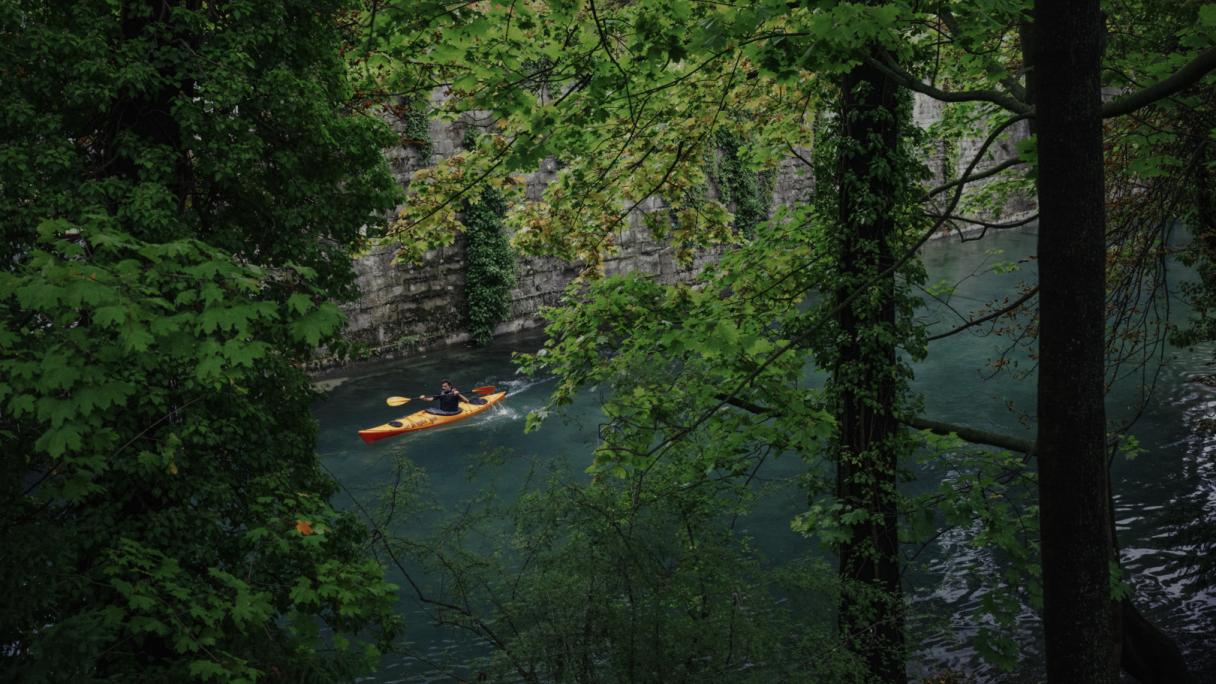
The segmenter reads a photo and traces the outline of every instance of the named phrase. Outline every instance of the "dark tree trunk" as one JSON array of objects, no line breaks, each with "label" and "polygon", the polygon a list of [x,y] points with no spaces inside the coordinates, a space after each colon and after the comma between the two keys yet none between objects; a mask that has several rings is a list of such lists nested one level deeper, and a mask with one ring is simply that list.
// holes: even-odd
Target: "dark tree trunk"
[{"label": "dark tree trunk", "polygon": [[1121,657],[1122,669],[1142,684],[1192,684],[1197,681],[1187,668],[1186,661],[1176,643],[1138,611],[1130,599],[1124,599],[1120,604],[1123,634]]},{"label": "dark tree trunk", "polygon": [[1035,105],[1037,116],[1038,156],[1040,316],[1037,455],[1038,459],[1047,681],[1074,684],[1118,681],[1120,614],[1111,599],[1109,569],[1114,547],[1108,524],[1109,508],[1104,402],[1105,240],[1100,73],[1103,26],[1098,0],[1039,0],[1036,4],[1032,64],[1051,66],[1035,70]]},{"label": "dark tree trunk", "polygon": [[894,264],[893,243],[895,232],[893,209],[896,188],[899,110],[896,85],[871,67],[859,66],[843,77],[838,177],[841,277],[836,301],[844,301],[854,289],[869,281],[871,290],[842,307],[837,317],[842,341],[832,380],[838,392],[837,416],[839,424],[837,495],[846,512],[855,511],[860,518],[847,527],[849,536],[839,547],[841,583],[840,630],[847,646],[867,663],[872,675],[884,682],[906,682],[903,640],[904,621],[898,549],[896,436],[900,427],[895,414],[898,380],[894,327],[896,323],[896,285],[894,273],[873,284],[872,278]]}]

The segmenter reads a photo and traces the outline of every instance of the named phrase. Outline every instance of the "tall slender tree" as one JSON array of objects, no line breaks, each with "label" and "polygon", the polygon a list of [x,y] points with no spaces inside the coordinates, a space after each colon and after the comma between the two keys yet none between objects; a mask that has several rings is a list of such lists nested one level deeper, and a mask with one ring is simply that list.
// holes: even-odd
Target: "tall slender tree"
[{"label": "tall slender tree", "polygon": [[1038,141],[1038,157],[1040,321],[1037,446],[1047,674],[1050,682],[1116,682],[1119,669],[1120,615],[1112,598],[1111,569],[1113,557],[1105,409],[1106,246],[1101,81],[1101,63],[1104,27],[1099,1],[1039,0],[1034,7],[1033,65],[1052,65],[1037,71],[1034,95]]},{"label": "tall slender tree", "polygon": [[[832,293],[839,335],[827,385],[836,402],[836,495],[842,506],[848,537],[838,545],[842,589],[840,612],[841,634],[846,644],[863,658],[874,676],[884,682],[905,682],[904,611],[899,550],[898,480],[901,430],[898,413],[904,384],[897,355],[897,288],[894,267],[899,245],[896,208],[907,173],[901,175],[902,122],[898,86],[882,72],[862,63],[841,77],[836,174],[818,182],[837,197],[836,238],[839,274]],[[854,295],[858,287],[867,290],[861,298]]]}]

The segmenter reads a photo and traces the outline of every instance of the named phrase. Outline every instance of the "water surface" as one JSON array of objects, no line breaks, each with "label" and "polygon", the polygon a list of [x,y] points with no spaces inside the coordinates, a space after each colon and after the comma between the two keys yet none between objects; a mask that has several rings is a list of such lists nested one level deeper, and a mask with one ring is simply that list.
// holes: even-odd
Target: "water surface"
[{"label": "water surface", "polygon": [[[318,453],[344,489],[335,503],[343,507],[360,506],[377,519],[385,488],[400,477],[402,458],[424,472],[434,500],[455,510],[488,489],[506,498],[516,495],[540,462],[563,459],[580,466],[589,462],[601,417],[595,392],[586,392],[561,416],[550,418],[538,432],[523,434],[524,415],[544,404],[553,382],[523,379],[515,373],[510,353],[538,349],[544,338],[534,333],[502,338],[486,349],[449,348],[411,359],[362,365],[326,381],[331,388],[314,407],[320,426]],[[1212,373],[1213,348],[1168,351],[1153,394],[1132,430],[1146,451],[1134,460],[1117,458],[1113,470],[1117,523],[1125,566],[1142,610],[1178,640],[1205,681],[1216,681],[1216,591],[1193,570],[1193,561],[1213,552],[1216,521],[1216,387],[1194,380]],[[915,365],[915,391],[923,398],[925,417],[1033,440],[1034,367],[1025,350],[985,327],[932,343],[928,359]],[[985,596],[978,582],[968,576],[971,568],[996,562],[970,547],[968,530],[953,530],[926,549],[908,578],[916,611],[936,618],[924,621],[910,672],[924,673],[950,667],[980,681],[1034,681],[1037,677],[1035,615],[1026,608],[1018,632],[1028,665],[1020,672],[1005,676],[981,664],[964,640],[979,627],[968,619]],[[1033,231],[1008,231],[976,242],[938,241],[925,247],[924,259],[931,283],[948,282],[956,285],[946,304],[932,301],[918,314],[938,332],[955,327],[963,316],[1003,297],[1016,298],[1019,288],[1035,281]],[[470,674],[465,664],[484,648],[467,636],[429,624],[399,571],[393,568],[392,580],[403,586],[401,606],[408,622],[409,654],[388,654],[376,681],[447,681]],[[415,407],[385,407],[385,396],[433,393],[446,377],[465,390],[490,383],[511,391],[500,407],[457,424],[363,445],[355,431],[407,413]],[[806,500],[791,478],[802,469],[796,459],[777,459],[766,464],[763,477],[770,483],[790,482],[769,492],[741,526],[769,559],[804,555],[809,542],[789,530],[789,522]],[[1135,378],[1118,384],[1107,401],[1112,421],[1140,413],[1140,382]],[[412,533],[441,530],[455,512],[430,511],[411,517]],[[425,591],[433,580],[407,557],[402,563]],[[495,464],[478,469],[485,453],[496,454]],[[992,363],[1003,358],[1011,362],[999,373]],[[1171,278],[1186,277],[1177,268]]]}]

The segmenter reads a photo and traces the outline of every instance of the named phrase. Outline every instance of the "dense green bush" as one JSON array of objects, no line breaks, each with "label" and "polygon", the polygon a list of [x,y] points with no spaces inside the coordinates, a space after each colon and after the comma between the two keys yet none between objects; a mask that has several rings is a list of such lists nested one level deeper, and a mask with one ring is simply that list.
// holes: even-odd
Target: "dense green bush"
[{"label": "dense green bush", "polygon": [[310,385],[299,367],[311,350],[337,333],[341,318],[331,300],[352,293],[349,252],[361,242],[361,227],[393,207],[398,192],[379,152],[393,137],[378,119],[353,110],[339,26],[357,6],[343,1],[286,0],[274,3],[3,3],[0,18],[0,230],[0,546],[7,556],[0,566],[0,679],[8,681],[156,681],[344,678],[374,662],[373,638],[393,635],[393,589],[366,550],[366,531],[326,502],[335,486],[315,457]]}]

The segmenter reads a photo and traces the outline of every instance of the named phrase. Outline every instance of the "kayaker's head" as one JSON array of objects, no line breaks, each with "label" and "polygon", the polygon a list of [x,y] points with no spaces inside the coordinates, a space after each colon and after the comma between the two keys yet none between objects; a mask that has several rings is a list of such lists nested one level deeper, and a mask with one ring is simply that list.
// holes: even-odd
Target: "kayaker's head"
[{"label": "kayaker's head", "polygon": [[453,389],[452,383],[448,380],[441,380],[441,390],[445,393],[450,393]]}]

